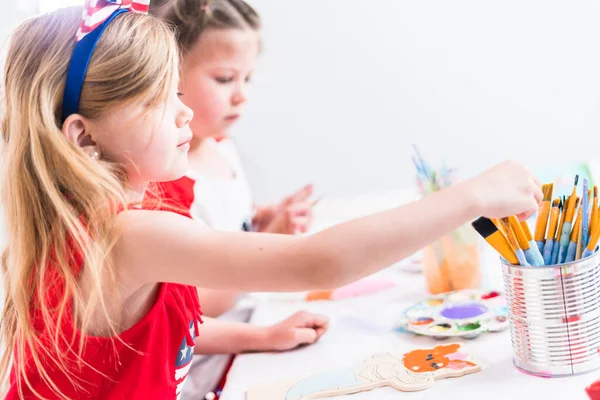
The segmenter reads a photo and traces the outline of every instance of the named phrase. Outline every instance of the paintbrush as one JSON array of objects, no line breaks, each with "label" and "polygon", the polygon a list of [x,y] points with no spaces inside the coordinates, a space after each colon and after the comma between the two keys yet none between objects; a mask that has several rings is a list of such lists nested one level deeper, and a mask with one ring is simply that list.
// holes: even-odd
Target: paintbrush
[{"label": "paintbrush", "polygon": [[314,208],[323,198],[325,196],[321,195],[311,202],[310,207],[310,208]]},{"label": "paintbrush", "polygon": [[504,231],[504,227],[501,221],[497,218],[491,218],[490,220],[493,222],[501,233],[506,236],[506,232]]},{"label": "paintbrush", "polygon": [[590,237],[589,241],[585,249],[582,254],[582,258],[585,258],[591,256],[596,250],[596,246],[597,246],[600,235],[600,224],[596,224],[595,229]]},{"label": "paintbrush", "polygon": [[[543,258],[539,259],[533,256],[531,245],[524,230],[522,225],[516,216],[509,216],[507,218],[511,228],[515,235],[517,239],[520,248],[524,253],[525,258],[528,264],[536,266],[540,266],[543,265]],[[534,242],[533,247],[537,250],[537,246]],[[529,231],[529,228],[526,229]]]},{"label": "paintbrush", "polygon": [[582,208],[580,207],[578,211],[577,217],[573,226],[573,229],[570,236],[570,242],[567,249],[567,254],[565,258],[565,262],[573,262],[576,258],[577,245],[579,236],[580,229],[582,221]]},{"label": "paintbrush", "polygon": [[538,217],[536,222],[535,235],[535,239],[540,253],[543,252],[544,242],[544,237],[547,227],[548,219],[552,203],[553,183],[548,184],[544,184],[542,188],[544,196],[542,203],[538,211]]},{"label": "paintbrush", "polygon": [[515,253],[516,256],[519,262],[519,265],[524,266],[528,266],[530,265],[527,260],[525,256],[524,252],[520,245],[518,238],[510,223],[510,219],[507,217],[500,219],[504,224],[505,230],[507,233],[507,239]]},{"label": "paintbrush", "polygon": [[[589,234],[588,230],[589,218],[589,202],[590,194],[588,191],[588,183],[587,179],[583,179],[583,194],[582,203],[580,208],[582,211],[582,221],[581,225],[582,235],[581,244],[584,249],[587,245]],[[580,252],[577,253],[581,256]]]},{"label": "paintbrush", "polygon": [[544,261],[541,253],[536,241],[533,240],[533,237],[528,224],[527,221],[520,221],[520,225],[523,232],[524,233],[530,247],[529,251],[526,251],[525,255],[531,265],[540,266],[544,265]]},{"label": "paintbrush", "polygon": [[576,248],[576,255],[575,259],[577,260],[581,259],[582,255],[583,248],[582,233],[583,231],[583,227],[582,223],[579,227],[578,232],[578,238]]},{"label": "paintbrush", "polygon": [[[573,190],[571,195],[569,198],[566,210],[566,214],[564,222],[562,227],[561,234],[559,241],[558,263],[563,263],[566,256],[566,251],[568,247],[570,236],[571,229],[576,207],[575,204],[576,198],[577,200],[576,191],[579,177],[577,174],[575,178]],[[588,196],[584,191],[583,196]]]},{"label": "paintbrush", "polygon": [[594,231],[597,224],[596,217],[597,219],[598,209],[597,211],[598,205],[598,187],[594,185],[593,190],[593,199],[589,231],[589,236],[591,237]]},{"label": "paintbrush", "polygon": [[545,265],[553,265],[557,263],[559,250],[560,247],[559,240],[562,234],[562,230],[566,214],[566,201],[563,195],[563,199],[561,200],[560,213],[560,217],[557,230],[554,239],[554,245],[552,251],[552,256],[550,264]]},{"label": "paintbrush", "polygon": [[489,219],[485,217],[480,217],[471,224],[476,231],[509,263],[514,265],[518,265],[519,261],[505,236],[501,233],[496,225]]},{"label": "paintbrush", "polygon": [[560,211],[561,203],[560,199],[555,199],[553,203],[550,213],[550,221],[548,226],[548,230],[546,236],[546,240],[543,251],[544,265],[550,265],[552,261],[552,255],[554,244],[554,238],[557,230]]}]

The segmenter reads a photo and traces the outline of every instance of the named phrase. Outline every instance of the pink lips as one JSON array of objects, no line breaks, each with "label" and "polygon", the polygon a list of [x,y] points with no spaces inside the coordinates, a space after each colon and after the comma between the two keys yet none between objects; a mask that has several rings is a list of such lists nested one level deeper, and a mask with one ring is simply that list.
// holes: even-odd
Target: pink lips
[{"label": "pink lips", "polygon": [[176,147],[182,147],[189,144],[191,142],[192,138],[191,137],[189,138],[183,142],[177,145],[179,146]]},{"label": "pink lips", "polygon": [[234,121],[238,119],[239,118],[239,114],[232,114],[227,116],[226,115],[225,120],[230,121]]}]

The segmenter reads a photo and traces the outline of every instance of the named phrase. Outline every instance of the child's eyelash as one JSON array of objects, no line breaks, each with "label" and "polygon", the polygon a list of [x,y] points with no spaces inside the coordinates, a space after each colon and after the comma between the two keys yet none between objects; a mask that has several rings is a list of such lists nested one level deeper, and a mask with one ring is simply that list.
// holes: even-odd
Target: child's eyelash
[{"label": "child's eyelash", "polygon": [[177,92],[177,96],[180,97],[184,96],[184,93],[182,92]]}]

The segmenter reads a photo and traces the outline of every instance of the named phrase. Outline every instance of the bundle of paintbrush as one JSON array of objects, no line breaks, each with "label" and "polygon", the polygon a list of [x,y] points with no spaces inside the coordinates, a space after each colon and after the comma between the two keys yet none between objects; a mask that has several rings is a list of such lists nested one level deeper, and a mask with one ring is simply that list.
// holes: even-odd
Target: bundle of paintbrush
[{"label": "bundle of paintbrush", "polygon": [[453,184],[456,171],[453,169],[449,169],[444,165],[439,169],[433,169],[430,165],[421,155],[416,145],[413,146],[415,152],[412,158],[414,164],[417,172],[417,185],[422,196],[424,196],[440,190]]},{"label": "bundle of paintbrush", "polygon": [[[456,182],[457,178],[457,169],[447,168],[443,163],[441,168],[433,168],[422,156],[417,146],[413,144],[414,154],[412,159],[416,169],[416,179],[419,190],[421,196],[426,196],[450,186]],[[476,236],[467,224],[458,228],[451,234],[454,239],[463,244],[471,244],[476,243]]]},{"label": "bundle of paintbrush", "polygon": [[576,175],[572,192],[568,197],[557,198],[553,200],[553,184],[547,184],[543,185],[544,198],[537,216],[534,235],[532,236],[528,225],[525,221],[521,222],[514,216],[496,220],[483,217],[471,223],[476,231],[499,252],[503,259],[510,264],[526,266],[537,266],[562,264],[588,257],[597,251],[598,241],[600,234],[600,211],[598,207],[598,187],[594,186],[593,191],[588,189],[587,179],[583,179],[581,198],[577,194],[577,190],[579,177]]}]

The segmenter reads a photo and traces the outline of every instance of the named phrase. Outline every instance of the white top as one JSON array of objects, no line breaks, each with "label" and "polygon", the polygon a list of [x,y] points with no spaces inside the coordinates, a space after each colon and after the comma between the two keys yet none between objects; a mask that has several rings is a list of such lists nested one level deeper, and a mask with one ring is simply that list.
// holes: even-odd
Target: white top
[{"label": "white top", "polygon": [[226,159],[235,175],[234,179],[220,179],[192,170],[185,175],[195,181],[194,188],[194,200],[190,208],[191,218],[203,220],[209,226],[216,230],[225,231],[240,231],[244,222],[252,216],[253,210],[253,200],[251,191],[236,147],[232,140],[226,139],[218,142],[213,139],[208,139],[207,145],[214,146]]}]

